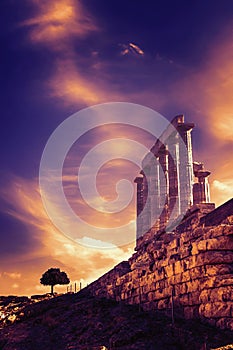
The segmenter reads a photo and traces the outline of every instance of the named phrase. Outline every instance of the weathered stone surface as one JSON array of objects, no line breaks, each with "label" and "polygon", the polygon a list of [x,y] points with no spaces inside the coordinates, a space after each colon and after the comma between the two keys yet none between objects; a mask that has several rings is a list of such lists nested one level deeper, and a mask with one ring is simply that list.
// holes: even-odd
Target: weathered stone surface
[{"label": "weathered stone surface", "polygon": [[185,318],[190,319],[194,319],[199,317],[199,313],[198,306],[186,306],[184,309],[184,314]]},{"label": "weathered stone surface", "polygon": [[137,251],[129,260],[129,264],[120,264],[115,268],[87,287],[91,293],[97,295],[118,300],[123,300],[130,304],[140,304],[145,310],[157,309],[166,311],[171,309],[172,301],[176,311],[177,310],[187,318],[203,318],[211,324],[216,324],[221,328],[227,328],[232,329],[233,311],[233,225],[228,223],[222,224],[215,227],[198,227],[192,231],[183,232],[178,236],[173,233],[167,234],[146,234],[145,238],[141,237],[137,246]]},{"label": "weathered stone surface", "polygon": [[219,287],[208,290],[206,289],[201,291],[200,296],[200,301],[203,303],[213,302],[218,301],[222,301],[224,302],[233,300],[233,290],[232,286],[225,286],[223,287]]},{"label": "weathered stone surface", "polygon": [[205,265],[205,274],[209,276],[222,275],[228,274],[232,274],[233,272],[233,264],[219,264],[217,265]]},{"label": "weathered stone surface", "polygon": [[231,310],[231,309],[233,306],[233,302],[224,302],[226,303],[218,302],[213,302],[215,303],[207,302],[209,303],[202,304],[200,305],[199,310],[199,314],[207,318],[217,318],[228,317],[228,318],[232,317]]},{"label": "weathered stone surface", "polygon": [[201,253],[196,256],[196,266],[199,266],[213,264],[220,264],[224,263],[231,264],[233,263],[233,251],[229,251],[225,250],[227,251],[206,251]]}]

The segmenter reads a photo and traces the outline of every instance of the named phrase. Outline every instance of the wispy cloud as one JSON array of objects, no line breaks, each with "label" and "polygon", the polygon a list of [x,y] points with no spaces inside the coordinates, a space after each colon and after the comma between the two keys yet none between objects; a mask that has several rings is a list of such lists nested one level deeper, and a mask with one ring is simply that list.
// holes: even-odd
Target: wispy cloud
[{"label": "wispy cloud", "polygon": [[125,44],[119,44],[119,45],[121,48],[121,52],[120,52],[123,56],[131,54],[135,56],[142,56],[144,55],[144,51],[137,45],[133,43],[129,42],[131,43]]},{"label": "wispy cloud", "polygon": [[197,69],[186,69],[186,75],[172,84],[168,93],[168,99],[174,103],[185,107],[194,114],[188,116],[189,120],[193,120],[201,133],[199,136],[198,149],[194,149],[197,159],[205,162],[206,167],[211,171],[210,181],[211,187],[211,200],[219,205],[233,196],[231,189],[233,174],[232,161],[233,139],[233,101],[232,97],[233,85],[233,67],[232,63],[233,59],[232,30],[225,28],[219,37],[219,41],[213,42],[201,64]]},{"label": "wispy cloud", "polygon": [[[32,251],[30,246],[25,247],[26,250],[22,259],[15,250],[14,259],[3,256],[4,264],[9,270],[1,271],[2,284],[4,284],[3,293],[10,293],[10,280],[17,279],[19,294],[26,293],[30,294],[35,293],[35,289],[39,279],[44,269],[53,266],[58,266],[67,271],[72,281],[83,279],[87,282],[92,281],[123,259],[129,257],[133,247],[129,245],[123,249],[113,246],[105,250],[99,249],[101,247],[93,248],[79,244],[63,235],[53,224],[48,217],[43,207],[38,188],[37,180],[26,180],[19,177],[11,176],[11,180],[0,191],[0,196],[12,209],[6,210],[7,214],[21,222],[40,243],[37,249]],[[77,266],[73,262],[78,258]],[[17,271],[14,270],[17,265]],[[2,280],[6,281],[5,285]]]},{"label": "wispy cloud", "polygon": [[12,279],[19,279],[21,277],[21,273],[15,272],[3,272],[3,275],[10,277]]},{"label": "wispy cloud", "polygon": [[73,37],[85,37],[89,32],[96,31],[97,27],[90,15],[86,13],[80,1],[68,0],[51,1],[37,0],[31,0],[37,9],[37,15],[21,23],[22,26],[26,26],[30,28],[30,39],[35,43],[49,44],[54,49],[64,48],[67,44],[67,40]]},{"label": "wispy cloud", "polygon": [[228,200],[229,199],[233,198],[233,180],[228,178],[229,179],[224,180],[223,178],[221,181],[217,180],[214,180],[212,183],[212,195],[218,199],[219,203],[222,203]]},{"label": "wispy cloud", "polygon": [[51,92],[50,96],[52,96],[64,101],[67,105],[81,103],[85,105],[92,105],[109,101],[118,100],[120,95],[116,92],[113,92],[111,89],[107,90],[107,84],[100,79],[90,79],[90,76],[86,76],[80,69],[76,62],[75,56],[74,58],[67,58],[65,57],[58,60],[55,64],[55,73],[48,82]]},{"label": "wispy cloud", "polygon": [[[21,26],[28,27],[30,43],[34,45],[43,45],[49,50],[56,53],[56,57],[51,71],[51,75],[47,80],[46,85],[50,91],[49,96],[55,98],[66,105],[91,105],[108,101],[121,100],[120,94],[108,86],[108,82],[104,81],[101,71],[99,73],[99,78],[96,70],[99,60],[97,56],[93,55],[93,51],[90,53],[80,52],[77,43],[85,38],[88,39],[88,35],[94,32],[99,32],[100,28],[96,25],[94,20],[85,8],[80,1],[71,0],[47,1],[31,0],[35,7],[37,12],[35,16],[22,22]],[[84,71],[81,67],[80,61],[82,61],[84,55],[86,60],[85,65],[86,67]],[[88,53],[90,57],[87,57]]]},{"label": "wispy cloud", "polygon": [[211,46],[201,67],[197,70],[193,71],[189,71],[185,78],[181,79],[171,86],[170,94],[176,99],[194,109],[196,113],[195,117],[203,128],[206,127],[211,132],[212,136],[219,140],[224,142],[233,141],[233,101],[232,97],[233,85],[233,67],[232,63],[233,59],[233,47],[232,42],[233,38],[226,29],[226,38],[225,38]]}]

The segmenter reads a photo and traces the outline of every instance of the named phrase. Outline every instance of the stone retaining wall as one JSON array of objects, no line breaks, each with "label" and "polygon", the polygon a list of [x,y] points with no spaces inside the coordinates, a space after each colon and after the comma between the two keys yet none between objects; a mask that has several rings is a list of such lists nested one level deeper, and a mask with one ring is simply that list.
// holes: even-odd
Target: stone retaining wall
[{"label": "stone retaining wall", "polygon": [[214,227],[201,225],[182,233],[163,233],[151,235],[151,231],[138,240],[135,254],[127,262],[123,262],[87,287],[94,295],[123,301],[129,304],[139,304],[146,310],[150,309],[162,310],[169,314],[173,308],[174,313],[185,318],[199,318],[223,329],[233,329],[233,216],[229,216],[220,224]]}]

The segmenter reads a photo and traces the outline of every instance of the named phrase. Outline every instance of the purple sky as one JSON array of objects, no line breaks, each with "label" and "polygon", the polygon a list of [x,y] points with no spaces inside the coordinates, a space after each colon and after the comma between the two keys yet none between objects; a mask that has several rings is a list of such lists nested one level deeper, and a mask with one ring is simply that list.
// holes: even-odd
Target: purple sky
[{"label": "purple sky", "polygon": [[[46,291],[39,284],[39,279],[44,270],[52,266],[60,267],[68,272],[72,280],[89,282],[129,255],[134,245],[105,251],[94,249],[86,249],[63,236],[48,219],[42,205],[38,185],[40,159],[47,140],[58,125],[72,114],[85,107],[104,102],[120,101],[137,103],[154,109],[170,120],[177,114],[185,114],[186,119],[197,124],[193,134],[194,160],[205,162],[206,168],[212,172],[211,179],[212,200],[219,205],[233,196],[232,164],[233,126],[232,122],[233,60],[232,38],[233,4],[231,0],[215,1],[146,1],[62,0],[58,1],[30,0],[1,0],[1,79],[2,83],[1,96],[2,148],[0,193],[1,199],[1,227],[0,264],[1,294],[28,294]],[[107,178],[114,173],[114,166],[122,166],[132,177],[133,182],[135,167],[121,163],[104,168],[99,180],[101,193],[110,198],[114,183],[106,184]],[[119,135],[120,128],[95,136],[89,133],[79,145],[78,152],[94,145],[99,136]],[[131,219],[135,215],[133,203],[127,212],[121,220]],[[144,139],[140,132],[137,137]]]}]

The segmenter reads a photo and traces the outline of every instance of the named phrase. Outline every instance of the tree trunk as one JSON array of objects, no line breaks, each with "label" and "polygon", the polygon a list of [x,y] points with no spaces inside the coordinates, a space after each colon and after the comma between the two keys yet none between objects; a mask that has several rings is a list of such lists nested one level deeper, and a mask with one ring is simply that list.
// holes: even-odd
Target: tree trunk
[{"label": "tree trunk", "polygon": [[54,294],[53,289],[53,287],[55,286],[51,285],[51,294],[53,295]]}]

